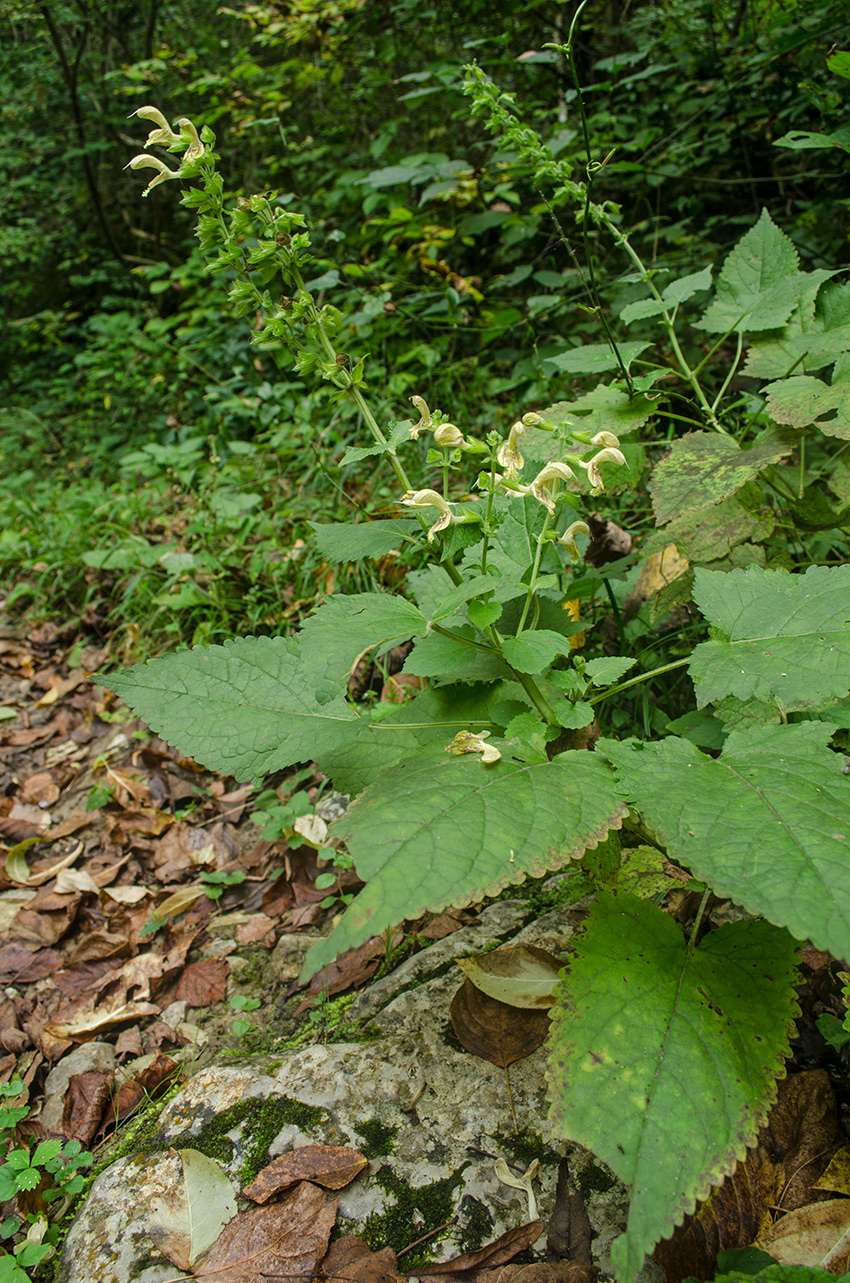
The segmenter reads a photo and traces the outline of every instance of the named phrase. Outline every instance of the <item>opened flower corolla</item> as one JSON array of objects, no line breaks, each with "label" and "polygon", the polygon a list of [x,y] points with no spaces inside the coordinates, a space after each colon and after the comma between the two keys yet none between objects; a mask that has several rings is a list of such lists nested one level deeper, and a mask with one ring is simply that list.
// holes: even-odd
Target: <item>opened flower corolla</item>
[{"label": "opened flower corolla", "polygon": [[141,195],[146,196],[155,187],[166,181],[179,178],[179,172],[171,169],[162,161],[152,156],[141,154],[133,158],[126,167],[135,170],[146,168],[157,170],[156,176],[151,180]]},{"label": "opened flower corolla", "polygon": [[185,135],[188,135],[190,142],[189,146],[184,153],[183,158],[184,163],[190,163],[198,159],[204,152],[205,148],[201,141],[196,128],[192,121],[184,117],[178,120],[177,123]]},{"label": "opened flower corolla", "polygon": [[578,561],[581,555],[576,543],[576,536],[579,534],[591,535],[590,529],[586,522],[582,520],[575,520],[557,541],[563,546],[574,561]]},{"label": "opened flower corolla", "polygon": [[617,448],[604,448],[595,455],[588,461],[582,461],[580,465],[586,469],[591,488],[591,494],[596,495],[603,492],[604,486],[598,465],[604,462],[615,463],[622,466],[626,464],[625,455]]},{"label": "opened flower corolla", "polygon": [[447,502],[439,493],[431,489],[424,489],[416,491],[407,491],[400,501],[407,506],[415,508],[436,507],[440,512],[440,516],[437,521],[429,530],[427,534],[428,541],[431,542],[437,533],[447,528],[455,519]]},{"label": "opened flower corolla", "polygon": [[519,449],[519,442],[528,429],[522,421],[517,421],[511,427],[508,440],[502,444],[497,454],[497,459],[500,466],[506,469],[507,477],[516,476],[521,472],[524,464],[524,459]]},{"label": "opened flower corolla", "polygon": [[130,115],[152,122],[159,127],[150,132],[144,146],[149,147],[154,144],[161,144],[168,147],[179,140],[179,134],[174,131],[161,111],[155,107],[147,105],[140,108]]},{"label": "opened flower corolla", "polygon": [[576,476],[569,466],[561,462],[552,462],[545,466],[535,478],[530,487],[530,493],[548,509],[550,515],[554,515],[555,509],[554,498],[550,492],[557,481],[566,481]]},{"label": "opened flower corolla", "polygon": [[430,429],[431,425],[431,417],[429,407],[422,397],[415,395],[410,397],[410,400],[414,406],[420,413],[420,422],[410,429],[410,439],[417,440],[421,431]]}]

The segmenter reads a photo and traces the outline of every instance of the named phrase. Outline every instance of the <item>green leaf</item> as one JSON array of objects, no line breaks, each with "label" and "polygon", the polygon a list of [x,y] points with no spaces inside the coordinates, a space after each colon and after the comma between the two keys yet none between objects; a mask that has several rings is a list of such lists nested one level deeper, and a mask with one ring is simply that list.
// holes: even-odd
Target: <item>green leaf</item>
[{"label": "green leaf", "polygon": [[747,541],[760,542],[770,536],[774,529],[775,519],[772,509],[762,506],[760,488],[750,481],[736,494],[706,508],[688,511],[675,517],[663,529],[655,531],[644,543],[641,550],[644,555],[661,551],[672,542],[681,556],[688,558],[692,563],[716,560],[727,555],[734,546]]},{"label": "green leaf", "polygon": [[784,325],[791,315],[804,288],[805,275],[799,272],[799,258],[792,242],[773,222],[767,210],[763,210],[758,222],[746,233],[727,257],[718,278],[715,297],[695,327],[713,333],[719,333],[774,329]]},{"label": "green leaf", "polygon": [[850,283],[831,282],[819,290],[819,283],[805,291],[785,327],[780,331],[756,336],[742,371],[746,375],[783,380],[795,370],[799,374],[809,374],[832,362],[850,347]]},{"label": "green leaf", "polygon": [[564,866],[621,824],[625,809],[613,793],[611,773],[596,753],[566,752],[545,763],[517,765],[505,759],[486,766],[471,756],[448,756],[442,747],[433,744],[411,759],[382,773],[333,827],[333,835],[345,839],[359,874],[367,883],[328,938],[311,949],[303,975],[306,979],[338,954],[401,921],[453,905],[460,906],[499,893],[504,887]]},{"label": "green leaf", "polygon": [[505,638],[502,644],[502,649],[505,659],[516,671],[529,674],[540,674],[549,667],[557,655],[568,655],[570,651],[569,639],[561,634],[548,630],[526,631],[519,636]]},{"label": "green leaf", "polygon": [[330,562],[339,563],[355,561],[364,558],[377,558],[404,544],[406,537],[420,533],[419,523],[414,520],[376,520],[359,522],[327,524],[308,522],[315,533],[315,543],[319,553]]},{"label": "green leaf", "polygon": [[298,635],[304,658],[303,667],[305,677],[313,684],[316,698],[321,705],[337,696],[357,662],[364,652],[380,644],[406,639],[412,635],[425,632],[427,625],[422,613],[405,598],[382,593],[331,595],[306,621]]},{"label": "green leaf", "polygon": [[[417,641],[402,670],[406,674],[423,677],[432,677],[466,682],[489,681],[510,677],[510,671],[497,653],[487,651],[437,632]],[[465,625],[452,631],[469,642],[474,641],[474,631],[471,626]]]},{"label": "green leaf", "polygon": [[739,922],[719,928],[690,951],[677,922],[635,896],[600,894],[557,999],[550,1038],[549,1069],[552,1125],[558,1135],[591,1148],[627,1185],[630,1197],[626,1232],[612,1244],[611,1257],[618,1283],[632,1283],[647,1254],[743,1156],[767,1114],[787,1049],[795,1011],[793,943],[787,934],[763,922]]},{"label": "green leaf", "polygon": [[98,681],[121,696],[152,729],[182,752],[212,769],[244,779],[254,779],[299,761],[314,759],[318,753],[354,739],[360,719],[341,695],[320,706],[310,692],[310,682],[303,666],[301,638],[255,638],[230,640],[223,644],[178,652],[137,666],[124,673],[98,676]]},{"label": "green leaf", "polygon": [[[612,432],[620,438],[627,436],[645,424],[653,414],[658,412],[659,404],[657,399],[640,392],[630,399],[626,391],[600,383],[593,391],[573,402],[558,402],[541,411],[544,417],[556,424],[567,422],[593,435],[602,430]],[[529,458],[546,462],[556,457],[560,447],[551,434],[532,428],[522,439],[521,452]]]},{"label": "green leaf", "polygon": [[674,859],[684,864],[717,893],[791,931],[799,939],[811,938],[815,946],[844,958],[850,951],[850,874],[846,855],[850,838],[850,781],[843,773],[843,758],[826,749],[833,727],[816,721],[793,725],[759,726],[730,733],[719,759],[711,758],[686,741],[671,737],[653,744],[601,742],[596,748],[615,764],[626,796],[636,802]]},{"label": "green leaf", "polygon": [[355,796],[374,781],[380,773],[399,762],[412,757],[428,742],[436,740],[445,747],[458,731],[470,728],[498,730],[523,711],[525,706],[509,696],[511,688],[503,682],[489,684],[459,685],[427,688],[408,704],[393,709],[387,717],[361,727],[357,739],[345,745],[315,755],[320,768],[332,778],[336,789]]},{"label": "green leaf", "polygon": [[784,711],[821,708],[847,694],[850,683],[850,565],[835,567],[810,567],[802,576],[755,566],[727,572],[698,569],[695,573],[694,600],[715,631],[713,639],[694,648],[689,668],[701,707],[731,694],[740,699],[772,700]]},{"label": "green leaf", "polygon": [[845,151],[850,151],[850,125],[846,125],[829,133],[825,133],[797,130],[790,130],[774,142],[774,146],[779,146],[794,150],[815,150],[838,149]]},{"label": "green leaf", "polygon": [[651,487],[653,507],[658,525],[662,525],[686,511],[703,509],[733,494],[765,468],[791,453],[796,441],[795,435],[787,431],[767,428],[748,449],[743,450],[730,438],[707,432],[696,432],[675,441],[670,451],[654,470]]},{"label": "green leaf", "polygon": [[181,1270],[189,1269],[217,1240],[223,1229],[237,1214],[237,1206],[231,1182],[220,1164],[197,1150],[182,1149],[177,1151],[182,1164],[182,1184],[167,1197],[152,1198],[148,1212],[148,1231],[156,1246]]},{"label": "green leaf", "polygon": [[660,301],[653,298],[642,300],[626,305],[619,315],[624,324],[630,324],[633,320],[644,319],[658,315],[665,310],[672,311],[681,303],[691,298],[694,294],[711,288],[712,268],[709,266],[699,272],[687,275],[670,283],[664,290]]},{"label": "green leaf", "polygon": [[[608,343],[584,345],[570,349],[555,356],[545,358],[545,363],[554,366],[558,371],[576,374],[596,374],[620,369],[620,364]],[[648,342],[629,342],[617,344],[622,362],[628,369],[635,358],[652,345]]]},{"label": "green leaf", "polygon": [[827,435],[850,441],[850,381],[833,382],[831,386],[816,378],[804,375],[789,378],[769,384],[762,392],[767,396],[766,411],[775,422],[800,428],[810,425],[816,426]]},{"label": "green leaf", "polygon": [[594,686],[603,688],[614,683],[624,676],[635,664],[637,660],[618,656],[590,660],[585,666],[585,672]]},{"label": "green leaf", "polygon": [[493,591],[495,584],[492,576],[484,575],[478,575],[458,585],[442,598],[430,614],[428,621],[429,625],[436,622],[440,622],[452,617],[465,602]]}]

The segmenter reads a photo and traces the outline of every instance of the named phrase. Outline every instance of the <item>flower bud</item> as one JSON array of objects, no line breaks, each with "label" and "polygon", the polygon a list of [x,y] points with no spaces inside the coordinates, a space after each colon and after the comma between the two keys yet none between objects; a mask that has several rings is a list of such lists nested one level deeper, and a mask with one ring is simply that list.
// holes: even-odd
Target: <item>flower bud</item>
[{"label": "flower bud", "polygon": [[464,439],[462,434],[456,426],[450,423],[446,423],[441,425],[434,430],[434,440],[437,445],[445,449],[460,447],[464,444]]},{"label": "flower bud", "polygon": [[620,443],[616,435],[607,431],[600,431],[589,440],[591,444],[598,447],[604,447],[617,449]]}]

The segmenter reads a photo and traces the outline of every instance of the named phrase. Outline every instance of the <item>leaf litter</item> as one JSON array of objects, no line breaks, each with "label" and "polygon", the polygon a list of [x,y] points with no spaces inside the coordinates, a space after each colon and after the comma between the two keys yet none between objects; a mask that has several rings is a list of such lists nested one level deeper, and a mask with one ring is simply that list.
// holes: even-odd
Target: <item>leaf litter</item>
[{"label": "leaf litter", "polygon": [[[96,1145],[136,1111],[180,1081],[185,1055],[196,1057],[204,1031],[179,1013],[220,1010],[231,984],[230,963],[245,948],[271,949],[282,932],[314,932],[330,919],[325,891],[314,886],[322,866],[309,843],[265,842],[249,823],[253,790],[185,761],[85,677],[108,661],[109,649],[52,623],[12,630],[0,624],[0,845],[5,851],[0,883],[0,1083],[20,1075],[36,1108],[49,1070],[91,1038],[113,1043],[117,1068],[72,1074],[64,1087],[59,1135]],[[367,1166],[358,1152],[315,1146],[276,1158],[243,1193],[264,1198],[261,1205],[230,1214],[229,1180],[214,1162],[184,1150],[182,1212],[157,1232],[171,1262],[212,1283],[250,1283],[273,1274],[355,1283],[393,1283],[404,1276],[391,1250],[374,1252],[354,1234],[328,1244],[336,1216],[336,1196],[316,1182],[339,1189]],[[776,1258],[790,1263],[829,1259],[833,1271],[846,1270],[849,1225],[844,1132],[834,1135],[822,1083],[813,1093],[806,1074],[792,1074],[755,1150],[662,1248],[669,1282],[698,1272],[712,1274],[719,1248],[757,1241]],[[465,980],[450,1012],[456,1034],[469,1051],[505,1068],[544,1041],[558,959],[531,953],[464,966],[483,988]],[[549,1229],[550,1255],[573,1258],[519,1265],[511,1260],[528,1246],[529,1225],[433,1270],[433,1278],[493,1283],[593,1283],[597,1270],[585,1256],[586,1218],[579,1195],[559,1194]],[[812,1032],[820,1012],[843,1015],[833,960],[810,947],[803,951],[802,1017],[792,1070],[812,1065]],[[369,982],[386,958],[388,941],[383,935],[344,955],[315,979],[299,1010]],[[474,920],[475,910],[448,909],[412,925],[422,942],[441,938]],[[338,890],[357,890],[356,873],[345,871]],[[202,875],[243,875],[224,885]],[[51,1135],[34,1116],[29,1124],[37,1135]],[[735,1210],[723,1213],[726,1187]]]}]

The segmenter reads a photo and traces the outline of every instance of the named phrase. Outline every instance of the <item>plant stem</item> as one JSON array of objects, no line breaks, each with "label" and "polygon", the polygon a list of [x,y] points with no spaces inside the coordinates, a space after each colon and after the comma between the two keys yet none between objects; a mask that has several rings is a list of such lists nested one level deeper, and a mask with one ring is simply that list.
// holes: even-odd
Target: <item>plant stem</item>
[{"label": "plant stem", "polygon": [[649,671],[639,676],[618,684],[599,694],[588,702],[592,705],[596,705],[613,695],[642,683],[664,673],[684,667],[690,663],[691,657],[689,657]]}]

